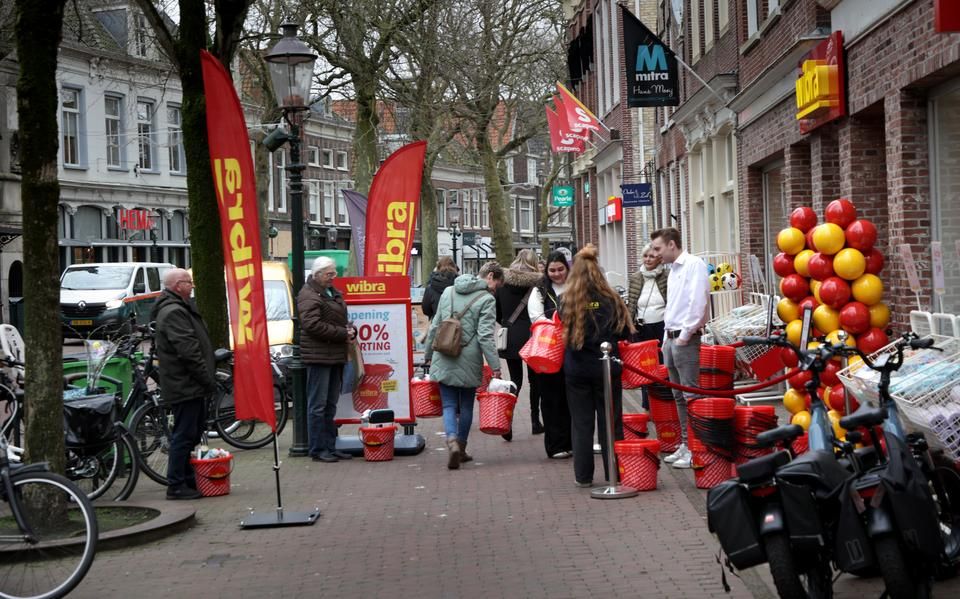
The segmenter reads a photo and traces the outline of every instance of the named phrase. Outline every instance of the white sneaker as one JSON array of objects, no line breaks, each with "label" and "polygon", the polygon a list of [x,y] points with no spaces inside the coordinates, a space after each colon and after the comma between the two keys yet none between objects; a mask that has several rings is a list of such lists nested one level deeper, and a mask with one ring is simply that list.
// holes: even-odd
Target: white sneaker
[{"label": "white sneaker", "polygon": [[681,447],[685,450],[685,453],[673,462],[672,465],[673,468],[682,469],[687,469],[691,468],[692,453],[686,449],[686,445]]},{"label": "white sneaker", "polygon": [[666,463],[671,464],[675,462],[684,455],[689,452],[685,444],[681,444],[677,450],[673,453],[668,456],[664,457],[663,460]]}]

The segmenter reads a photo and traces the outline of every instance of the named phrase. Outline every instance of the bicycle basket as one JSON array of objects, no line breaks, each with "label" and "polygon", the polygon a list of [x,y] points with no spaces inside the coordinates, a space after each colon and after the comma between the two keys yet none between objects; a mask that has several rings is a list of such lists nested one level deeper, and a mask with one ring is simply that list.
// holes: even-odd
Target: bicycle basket
[{"label": "bicycle basket", "polygon": [[84,446],[100,444],[111,440],[114,436],[114,424],[119,418],[114,394],[87,395],[77,399],[65,399],[63,412],[65,436],[67,446]]}]

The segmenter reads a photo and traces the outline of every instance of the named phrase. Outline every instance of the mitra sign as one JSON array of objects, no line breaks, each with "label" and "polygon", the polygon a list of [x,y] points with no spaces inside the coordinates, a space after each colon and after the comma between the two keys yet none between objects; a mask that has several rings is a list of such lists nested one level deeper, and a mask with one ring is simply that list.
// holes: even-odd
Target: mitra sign
[{"label": "mitra sign", "polygon": [[796,92],[796,118],[800,124],[800,133],[805,134],[822,125],[846,115],[843,48],[842,32],[836,31],[810,51],[800,64],[800,69],[795,86]]},{"label": "mitra sign", "polygon": [[624,6],[620,6],[623,29],[628,103],[628,107],[679,106],[679,85],[677,61],[675,54],[652,32]]}]

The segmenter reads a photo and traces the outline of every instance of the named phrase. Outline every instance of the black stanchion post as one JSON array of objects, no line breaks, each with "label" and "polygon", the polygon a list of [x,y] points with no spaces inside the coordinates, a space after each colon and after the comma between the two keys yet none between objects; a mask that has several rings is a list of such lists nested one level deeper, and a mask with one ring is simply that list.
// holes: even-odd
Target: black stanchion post
[{"label": "black stanchion post", "polygon": [[608,486],[595,488],[591,492],[591,497],[599,499],[617,499],[637,496],[639,491],[631,487],[618,484],[619,480],[616,457],[614,451],[615,433],[612,376],[611,362],[616,358],[612,358],[613,345],[605,341],[601,346],[603,366],[604,400],[607,453],[607,468],[609,476]]}]

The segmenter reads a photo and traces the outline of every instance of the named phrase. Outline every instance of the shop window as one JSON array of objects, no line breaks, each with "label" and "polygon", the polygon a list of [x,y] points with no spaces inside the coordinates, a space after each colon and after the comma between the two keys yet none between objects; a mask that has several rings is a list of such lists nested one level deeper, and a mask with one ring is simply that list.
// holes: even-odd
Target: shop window
[{"label": "shop window", "polygon": [[960,137],[960,81],[956,81],[944,92],[935,96],[931,102],[932,114],[930,130],[933,141],[932,146],[931,167],[934,215],[934,239],[941,241],[944,264],[945,293],[942,306],[934,305],[935,310],[960,315],[960,262],[950,258],[960,253],[960,144],[955,143]]}]

